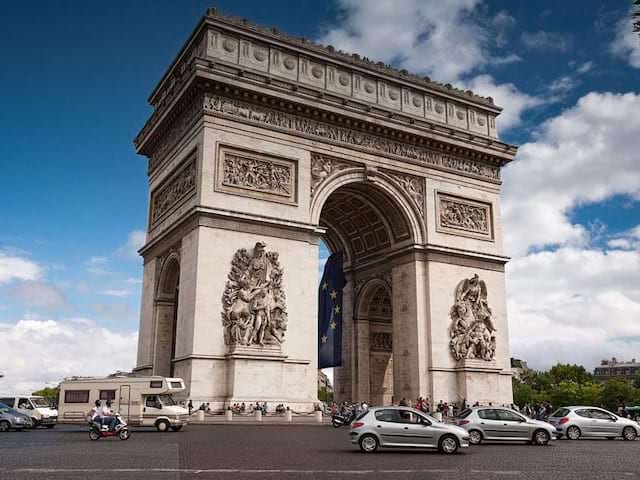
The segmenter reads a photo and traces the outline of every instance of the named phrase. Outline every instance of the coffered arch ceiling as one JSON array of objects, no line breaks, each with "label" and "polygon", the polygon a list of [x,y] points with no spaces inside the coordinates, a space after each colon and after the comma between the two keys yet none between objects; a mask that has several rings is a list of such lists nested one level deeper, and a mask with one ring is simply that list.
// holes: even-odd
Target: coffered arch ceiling
[{"label": "coffered arch ceiling", "polygon": [[384,191],[372,185],[364,183],[353,183],[341,187],[332,192],[323,206],[320,216],[320,225],[328,230],[325,237],[330,249],[334,251],[341,250],[345,251],[347,259],[352,263],[376,258],[389,252],[402,243],[407,243],[412,238],[410,225],[398,206]]},{"label": "coffered arch ceiling", "polygon": [[357,314],[358,318],[362,318],[381,322],[390,323],[392,318],[392,303],[389,289],[382,281],[375,280],[368,283],[363,289],[358,298]]}]

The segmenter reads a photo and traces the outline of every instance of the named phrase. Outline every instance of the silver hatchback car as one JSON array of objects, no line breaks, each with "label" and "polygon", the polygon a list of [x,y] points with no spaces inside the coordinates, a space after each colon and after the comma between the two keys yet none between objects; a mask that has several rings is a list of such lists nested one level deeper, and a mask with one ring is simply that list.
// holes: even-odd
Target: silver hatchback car
[{"label": "silver hatchback car", "polygon": [[557,428],[558,436],[564,436],[571,440],[577,440],[582,437],[601,437],[613,439],[617,437],[621,437],[626,440],[631,441],[635,440],[640,433],[640,425],[635,421],[621,417],[601,408],[585,406],[562,407],[552,414],[548,421]]},{"label": "silver hatchback car", "polygon": [[457,424],[468,432],[471,444],[479,444],[484,440],[511,441],[527,441],[539,445],[545,445],[556,438],[556,430],[554,426],[546,422],[535,420],[508,408],[488,406],[489,407],[473,407],[465,410],[460,414]]},{"label": "silver hatchback car", "polygon": [[469,446],[469,434],[463,429],[454,425],[442,423],[420,411],[409,407],[372,407],[358,416],[350,426],[351,443],[358,444],[363,453],[374,453],[379,447],[404,448],[434,448],[445,454],[453,454],[460,448],[465,448]]}]

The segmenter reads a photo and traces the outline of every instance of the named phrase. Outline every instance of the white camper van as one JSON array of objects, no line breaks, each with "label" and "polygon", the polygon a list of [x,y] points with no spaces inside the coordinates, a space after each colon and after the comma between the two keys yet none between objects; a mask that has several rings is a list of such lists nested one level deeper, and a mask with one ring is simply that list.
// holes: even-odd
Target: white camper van
[{"label": "white camper van", "polygon": [[56,424],[58,417],[58,411],[50,406],[49,402],[41,396],[28,395],[13,395],[0,397],[0,403],[3,403],[10,407],[15,409],[22,413],[31,417],[34,428],[38,426],[45,426],[52,429]]},{"label": "white camper van", "polygon": [[181,378],[167,378],[159,376],[140,377],[132,376],[118,376],[105,378],[85,377],[74,377],[65,379],[60,385],[59,404],[59,423],[84,423],[86,415],[94,405],[96,400],[101,400],[103,405],[110,399],[112,410],[119,413],[130,426],[155,426],[160,433],[170,430],[178,431],[188,423],[188,410],[175,403],[172,395],[181,392],[185,389],[184,382]]}]

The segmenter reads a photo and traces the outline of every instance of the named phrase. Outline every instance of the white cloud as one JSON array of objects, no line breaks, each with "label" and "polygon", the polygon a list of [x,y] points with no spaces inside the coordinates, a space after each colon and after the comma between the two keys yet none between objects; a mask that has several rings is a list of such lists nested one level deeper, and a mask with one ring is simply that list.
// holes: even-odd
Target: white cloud
[{"label": "white cloud", "polygon": [[544,251],[513,260],[507,268],[508,307],[512,355],[527,359],[532,367],[540,369],[547,368],[557,362],[584,364],[588,368],[592,368],[603,358],[617,357],[629,359],[638,357],[640,350],[640,286],[636,280],[640,267],[640,251],[604,251],[589,249],[562,248],[556,251]]},{"label": "white cloud", "polygon": [[636,250],[640,251],[640,225],[639,225],[629,230],[612,236],[612,237],[607,243],[608,247],[613,249],[630,250]]},{"label": "white cloud", "polygon": [[611,52],[616,56],[621,58],[628,62],[630,66],[640,69],[640,41],[637,33],[633,32],[633,21],[630,16],[634,9],[633,7],[624,18],[619,20],[616,26],[616,35],[614,40],[610,47]]},{"label": "white cloud", "polygon": [[499,131],[504,131],[522,124],[522,116],[525,111],[541,105],[546,102],[541,98],[531,96],[519,91],[512,83],[497,84],[492,76],[485,74],[475,77],[465,84],[469,88],[480,95],[492,97],[497,105],[501,105],[504,109],[501,114],[497,117],[497,123]]},{"label": "white cloud", "polygon": [[556,32],[541,31],[534,32],[523,32],[521,36],[521,41],[528,49],[535,50],[555,50],[565,52],[571,49],[572,41],[570,37]]},{"label": "white cloud", "polygon": [[593,61],[588,61],[578,66],[576,70],[578,74],[583,74],[587,73],[593,69],[595,65]]},{"label": "white cloud", "polygon": [[18,393],[30,392],[40,388],[46,384],[58,384],[65,376],[80,375],[105,375],[118,370],[130,370],[135,364],[135,354],[137,346],[137,333],[119,333],[98,326],[95,322],[85,319],[72,319],[63,321],[23,319],[13,323],[0,323],[0,338],[7,339],[4,343],[3,357],[11,360],[3,363],[2,367],[5,378],[2,379],[3,391]]},{"label": "white cloud", "polygon": [[124,258],[133,259],[139,259],[138,251],[145,244],[146,238],[146,233],[142,230],[134,230],[129,233],[128,237],[127,242],[116,250],[116,255]]},{"label": "white cloud", "polygon": [[67,300],[62,290],[54,285],[44,281],[35,281],[29,280],[20,283],[10,289],[11,296],[21,302],[29,306],[55,308],[59,308],[68,306]]},{"label": "white cloud", "polygon": [[120,297],[125,297],[131,295],[132,291],[125,289],[106,289],[99,292],[102,295]]},{"label": "white cloud", "polygon": [[522,145],[515,161],[504,170],[503,218],[507,253],[511,255],[524,255],[531,246],[539,248],[550,245],[587,245],[589,237],[587,231],[582,225],[572,223],[569,215],[576,206],[601,201],[617,194],[640,195],[640,169],[638,163],[640,120],[640,94],[629,93],[625,94],[599,93],[592,92],[581,98],[575,106],[546,122],[541,128],[536,140]]},{"label": "white cloud", "polygon": [[129,285],[141,285],[142,283],[142,279],[130,277],[126,279],[125,283]]},{"label": "white cloud", "polygon": [[434,0],[410,0],[399,4],[381,0],[363,2],[355,0],[339,0],[338,4],[343,9],[340,23],[327,31],[320,41],[345,51],[359,53],[374,59],[394,64],[413,72],[427,74],[438,81],[456,83],[465,89],[471,88],[481,95],[494,97],[496,103],[506,109],[498,118],[499,127],[503,130],[519,125],[524,110],[540,105],[543,101],[520,92],[512,83],[500,85],[489,75],[472,76],[488,66],[498,66],[523,60],[514,53],[499,55],[494,51],[508,43],[506,34],[517,21],[504,10],[492,16],[488,16],[481,0],[450,0],[446,2]]},{"label": "white cloud", "polygon": [[17,280],[36,280],[42,277],[43,273],[43,270],[39,264],[30,260],[26,259],[21,256],[16,255],[14,251],[4,250],[0,250],[0,283],[6,283]]}]

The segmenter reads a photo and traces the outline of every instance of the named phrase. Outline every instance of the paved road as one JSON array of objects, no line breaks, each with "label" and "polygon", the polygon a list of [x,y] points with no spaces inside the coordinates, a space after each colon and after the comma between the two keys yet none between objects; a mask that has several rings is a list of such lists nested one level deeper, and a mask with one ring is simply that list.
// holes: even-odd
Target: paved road
[{"label": "paved road", "polygon": [[547,447],[539,447],[521,444],[489,444],[473,447],[453,456],[444,456],[436,452],[398,451],[383,451],[374,455],[364,455],[348,442],[347,430],[321,426],[191,425],[181,432],[158,433],[153,430],[134,430],[130,440],[125,442],[113,438],[90,442],[86,428],[59,426],[53,429],[0,434],[0,480],[63,479],[247,479],[252,480],[275,479],[351,479],[364,478],[486,480],[501,479],[533,480],[634,479],[640,477],[640,439],[634,442],[598,440],[558,441]]}]

